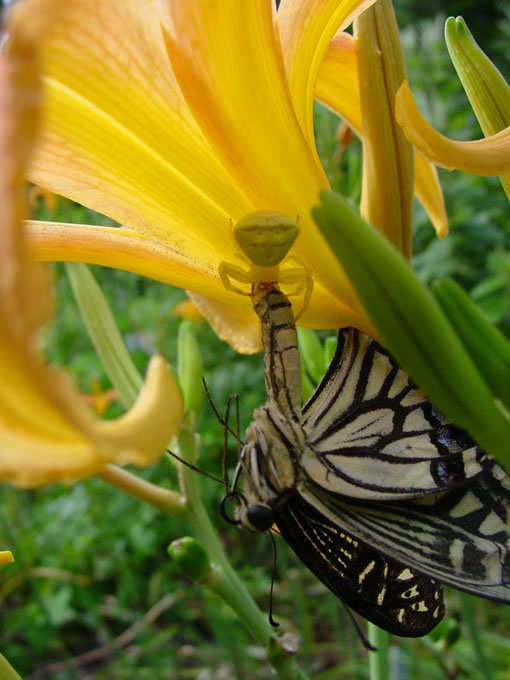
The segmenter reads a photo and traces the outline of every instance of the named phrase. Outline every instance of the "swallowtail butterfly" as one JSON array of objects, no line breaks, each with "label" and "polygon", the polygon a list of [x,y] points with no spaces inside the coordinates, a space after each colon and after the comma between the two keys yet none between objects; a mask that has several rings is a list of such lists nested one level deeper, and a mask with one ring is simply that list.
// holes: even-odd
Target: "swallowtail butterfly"
[{"label": "swallowtail butterfly", "polygon": [[255,411],[240,457],[245,502],[238,509],[238,518],[245,527],[256,532],[266,530],[275,523],[283,537],[300,558],[330,590],[361,615],[391,633],[411,637],[425,635],[441,620],[444,610],[441,582],[477,595],[502,602],[510,602],[510,480],[500,466],[476,446],[467,434],[446,420],[415,387],[382,346],[354,328],[340,330],[336,353],[326,374],[306,405],[301,407],[301,371],[294,321],[289,301],[274,282],[253,284],[252,301],[262,325],[267,403]]}]

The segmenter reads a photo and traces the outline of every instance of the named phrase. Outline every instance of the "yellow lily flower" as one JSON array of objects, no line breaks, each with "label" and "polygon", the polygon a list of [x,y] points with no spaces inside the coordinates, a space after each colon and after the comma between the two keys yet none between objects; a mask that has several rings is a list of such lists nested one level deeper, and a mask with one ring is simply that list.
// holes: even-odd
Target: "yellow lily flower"
[{"label": "yellow lily flower", "polygon": [[[42,131],[29,173],[31,181],[95,209],[126,225],[121,229],[55,224],[27,225],[31,246],[38,259],[80,261],[122,268],[193,291],[192,298],[220,336],[245,353],[260,348],[258,321],[247,298],[225,290],[218,276],[219,263],[235,259],[236,248],[230,234],[230,223],[257,209],[277,210],[300,220],[301,233],[293,252],[314,274],[315,285],[312,300],[302,319],[304,325],[322,329],[352,325],[373,333],[373,328],[346,276],[325,245],[309,214],[321,190],[330,188],[315,149],[312,121],[313,96],[321,76],[320,65],[336,32],[346,27],[372,0],[282,0],[277,13],[271,0],[255,2],[193,0],[160,0],[157,4],[140,0],[125,0],[121,14],[116,0],[76,0],[64,3],[41,46],[45,89]],[[12,18],[15,26],[33,13],[44,13],[47,0],[24,0]]]},{"label": "yellow lily flower", "polygon": [[160,456],[170,437],[175,434],[182,410],[182,402],[178,386],[162,357],[155,357],[150,364],[145,385],[132,409],[116,421],[104,422],[96,419],[77,390],[65,375],[41,362],[39,347],[40,328],[48,319],[50,310],[49,283],[46,269],[31,259],[21,223],[22,206],[20,201],[24,170],[33,142],[38,120],[39,86],[37,75],[38,54],[37,46],[60,3],[47,3],[46,14],[30,14],[25,21],[17,24],[6,49],[0,56],[0,419],[0,478],[22,487],[32,487],[56,481],[70,481],[99,472],[112,462],[148,465]]}]

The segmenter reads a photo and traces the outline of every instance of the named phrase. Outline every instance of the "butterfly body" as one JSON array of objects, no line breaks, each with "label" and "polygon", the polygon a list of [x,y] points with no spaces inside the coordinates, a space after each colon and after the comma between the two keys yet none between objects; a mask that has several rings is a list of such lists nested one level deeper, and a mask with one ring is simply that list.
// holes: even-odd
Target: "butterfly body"
[{"label": "butterfly body", "polygon": [[510,603],[510,545],[509,530],[510,482],[504,471],[460,430],[438,413],[380,345],[355,329],[341,331],[337,351],[324,378],[305,406],[301,408],[301,370],[293,316],[288,300],[275,283],[253,286],[252,302],[261,320],[268,403],[255,411],[240,458],[246,505],[240,509],[239,519],[251,532],[267,529],[274,521],[283,537],[302,560],[330,590],[364,617],[390,632],[404,636],[423,636],[441,620],[444,610],[440,581],[485,597]]}]

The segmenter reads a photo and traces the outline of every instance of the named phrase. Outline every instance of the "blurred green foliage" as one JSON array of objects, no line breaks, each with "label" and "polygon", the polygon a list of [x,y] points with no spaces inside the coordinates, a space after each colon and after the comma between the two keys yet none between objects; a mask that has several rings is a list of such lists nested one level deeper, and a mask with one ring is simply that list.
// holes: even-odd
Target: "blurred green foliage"
[{"label": "blurred green foliage", "polygon": [[[256,648],[227,606],[206,590],[189,584],[166,554],[168,543],[188,532],[179,520],[165,516],[93,478],[72,487],[58,486],[24,493],[6,485],[0,486],[0,532],[2,548],[10,547],[17,560],[0,571],[0,648],[24,678],[66,680],[78,678],[156,680],[225,678],[262,679],[272,677],[261,649]],[[423,210],[417,205],[414,265],[426,283],[448,275],[467,289],[491,321],[510,332],[510,239],[509,206],[497,180],[440,171],[452,231],[447,239],[438,241]],[[446,620],[433,634],[420,640],[394,640],[390,649],[391,680],[460,678],[510,680],[510,608],[448,592]],[[302,665],[318,680],[367,678],[367,655],[338,600],[327,591],[279,540],[274,608],[276,618],[300,635]],[[403,36],[411,85],[422,110],[438,128],[457,138],[475,138],[481,135],[449,60],[443,38],[443,3],[418,4],[433,20],[415,22],[418,3],[401,0]],[[121,271],[92,268],[115,312],[118,325],[138,367],[143,371],[152,352],[161,351],[175,367],[179,318],[172,314],[177,303],[186,297],[182,291]],[[54,363],[68,368],[86,394],[107,390],[110,386],[78,315],[62,265],[54,265],[55,319],[47,331],[48,357]],[[240,393],[240,431],[249,424],[253,410],[265,401],[261,357],[240,357],[216,337],[204,321],[195,328],[203,356],[207,385],[221,412],[232,389]],[[267,610],[272,556],[270,540],[263,536],[255,540],[224,523],[217,508],[222,489],[203,479],[203,498],[226,544],[228,554],[262,608]],[[339,149],[336,140],[337,119],[327,110],[316,107],[317,145],[333,186],[358,203],[361,183],[359,141]],[[485,11],[474,1],[448,11],[454,13],[469,7],[490,29],[477,34],[477,26],[465,17],[476,37],[510,78],[507,54],[498,47],[507,24],[501,4]],[[220,476],[224,433],[206,403],[197,423],[203,444],[198,466]],[[48,215],[41,205],[37,217],[72,222],[110,224],[106,219],[67,201],[60,201],[57,215]],[[175,468],[167,458],[140,474],[145,478],[168,488],[177,488]],[[478,632],[486,661],[483,665],[470,636],[474,625]],[[237,460],[236,445],[230,443],[226,461],[231,472]],[[117,416],[121,408],[112,400],[106,415]]]}]

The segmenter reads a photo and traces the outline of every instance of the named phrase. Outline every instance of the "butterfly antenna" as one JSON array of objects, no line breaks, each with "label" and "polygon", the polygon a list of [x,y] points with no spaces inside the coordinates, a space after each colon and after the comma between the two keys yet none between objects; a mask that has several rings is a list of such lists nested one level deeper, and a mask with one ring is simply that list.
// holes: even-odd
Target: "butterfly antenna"
[{"label": "butterfly antenna", "polygon": [[205,379],[202,376],[202,381],[208,401],[217,419],[220,424],[227,428],[228,432],[237,440],[243,445],[245,443],[239,439],[239,435],[231,429],[228,426],[225,421],[219,413],[213,401],[207,386]]},{"label": "butterfly antenna", "polygon": [[341,598],[339,598],[355,629],[359,639],[365,648],[369,651],[377,652],[377,650],[368,640],[366,636],[362,630],[358,622],[354,616],[351,610],[345,603]]},{"label": "butterfly antenna", "polygon": [[187,467],[203,476],[212,480],[224,486],[224,481],[219,479],[211,474],[207,473],[191,463],[185,460],[177,454],[170,450],[171,449],[166,448],[165,451],[179,462]]},{"label": "butterfly antenna", "polygon": [[275,540],[273,534],[269,530],[269,534],[273,545],[273,565],[271,579],[270,593],[269,614],[269,621],[270,625],[276,628],[280,625],[273,617],[273,600],[274,584],[276,576],[277,558],[277,549]]},{"label": "butterfly antenna", "polygon": [[228,491],[228,476],[226,462],[227,448],[229,431],[228,422],[229,424],[230,408],[233,397],[235,399],[234,395],[229,395],[227,401],[227,405],[225,414],[224,425],[224,442],[222,462],[222,473],[224,482],[225,490]]}]

